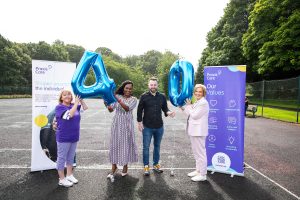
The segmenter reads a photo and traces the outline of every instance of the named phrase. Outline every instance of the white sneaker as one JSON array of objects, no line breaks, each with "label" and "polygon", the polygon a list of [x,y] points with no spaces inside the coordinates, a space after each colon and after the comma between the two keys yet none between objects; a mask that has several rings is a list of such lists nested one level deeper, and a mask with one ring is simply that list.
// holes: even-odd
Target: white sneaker
[{"label": "white sneaker", "polygon": [[107,175],[107,179],[110,179],[114,177],[114,175],[110,173]]},{"label": "white sneaker", "polygon": [[74,184],[78,183],[78,181],[73,175],[73,174],[69,176],[66,176],[66,179],[70,182],[74,183]]},{"label": "white sneaker", "polygon": [[197,175],[200,175],[198,171],[195,170],[195,171],[188,173],[189,178],[190,177],[193,177]]},{"label": "white sneaker", "polygon": [[206,175],[199,175],[201,174],[197,175],[191,178],[191,180],[196,182],[199,181],[206,181],[207,180]]},{"label": "white sneaker", "polygon": [[107,179],[110,179],[111,182],[114,182],[115,181],[114,176],[113,174],[108,174]]},{"label": "white sneaker", "polygon": [[73,186],[73,183],[69,181],[65,178],[61,180],[60,178],[59,181],[58,185],[66,187],[70,187]]}]

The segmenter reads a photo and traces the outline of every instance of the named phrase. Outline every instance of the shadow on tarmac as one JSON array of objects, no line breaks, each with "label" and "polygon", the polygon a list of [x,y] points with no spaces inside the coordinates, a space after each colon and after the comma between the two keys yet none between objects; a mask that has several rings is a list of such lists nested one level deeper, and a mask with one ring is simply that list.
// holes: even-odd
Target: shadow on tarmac
[{"label": "shadow on tarmac", "polygon": [[195,183],[193,184],[198,184],[198,191],[196,193],[196,199],[201,199],[214,200],[218,199],[219,200],[224,200],[224,199],[221,193],[214,189],[213,185],[209,182],[211,181],[204,181],[206,182],[201,182]]},{"label": "shadow on tarmac", "polygon": [[[107,183],[107,187],[105,200],[112,199],[120,199],[121,196],[124,199],[134,199],[135,191],[136,186],[139,180],[140,179],[128,175],[125,177],[123,177],[119,174],[118,173],[115,177],[115,181],[112,183],[108,178]],[[96,197],[99,199],[104,198],[101,196]]]},{"label": "shadow on tarmac", "polygon": [[[241,199],[245,200],[280,199],[293,199],[290,195],[284,193],[278,188],[272,184],[263,183],[264,179],[249,172],[247,174],[250,178],[236,176],[232,179],[229,175],[216,173],[212,175],[208,173],[208,180],[204,182],[193,182],[189,180],[184,173],[178,174],[174,177],[170,177],[166,173],[160,174],[153,173],[148,177],[143,176],[142,172],[138,177],[129,175],[124,177],[117,173],[114,183],[107,179],[105,174],[96,172],[88,173],[79,175],[79,170],[77,173],[81,181],[78,186],[74,186],[69,188],[58,186],[58,178],[56,170],[50,170],[43,172],[25,173],[16,178],[14,182],[9,183],[6,187],[0,189],[0,193],[1,199],[87,199],[147,199],[151,200],[166,199],[182,199],[186,200],[190,199],[197,200],[205,199],[208,200]],[[11,176],[19,175],[17,170],[6,175]],[[91,179],[95,173],[94,179]],[[255,179],[256,182],[250,181]]]},{"label": "shadow on tarmac", "polygon": [[140,199],[151,199],[155,200],[160,199],[184,199],[184,196],[179,191],[174,188],[169,187],[162,174],[158,174],[154,173],[150,175],[153,177],[149,177],[143,176],[143,185],[137,190],[137,194]]},{"label": "shadow on tarmac", "polygon": [[3,194],[0,195],[2,199],[7,199],[5,200],[14,199],[14,200],[19,199],[29,200],[36,199],[68,199],[68,188],[58,186],[58,176],[56,170],[49,170],[45,172],[35,172],[26,174],[22,177],[18,177],[15,182],[9,184],[6,188],[2,190]]},{"label": "shadow on tarmac", "polygon": [[[235,176],[231,179],[230,175],[216,173],[212,175],[210,175],[208,180],[212,186],[213,188],[208,189],[208,192],[214,188],[219,188],[221,193],[223,193],[221,195],[216,197],[217,198],[208,198],[211,199],[237,199],[250,200],[257,199],[255,200],[264,199],[277,199],[276,196],[276,191],[269,188],[264,188],[260,185],[252,181],[248,178],[245,177]],[[275,195],[270,194],[270,190],[271,191],[275,192]],[[274,185],[269,185],[270,188],[274,187]],[[200,187],[199,190],[203,188],[203,186]],[[289,196],[286,196],[287,199],[289,199]],[[262,180],[258,180],[256,181],[260,181]],[[283,198],[278,198],[281,199]]]}]

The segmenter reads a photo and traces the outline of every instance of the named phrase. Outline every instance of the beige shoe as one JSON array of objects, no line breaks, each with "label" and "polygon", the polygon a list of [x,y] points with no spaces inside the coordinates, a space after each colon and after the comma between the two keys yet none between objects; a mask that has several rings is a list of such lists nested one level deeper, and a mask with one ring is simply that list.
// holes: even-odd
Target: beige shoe
[{"label": "beige shoe", "polygon": [[[128,165],[123,166],[123,168],[121,173],[122,177],[124,177],[128,175]],[[127,169],[124,171],[124,169]],[[125,167],[125,166],[127,166]]]},{"label": "beige shoe", "polygon": [[196,171],[191,172],[187,174],[189,177],[193,177],[201,174],[199,172],[195,170]]},{"label": "beige shoe", "polygon": [[206,175],[199,175],[201,174],[197,175],[191,178],[191,180],[196,182],[201,181],[206,181],[207,180]]},{"label": "beige shoe", "polygon": [[128,175],[127,171],[126,173],[122,172],[121,175],[123,177],[127,176]]}]

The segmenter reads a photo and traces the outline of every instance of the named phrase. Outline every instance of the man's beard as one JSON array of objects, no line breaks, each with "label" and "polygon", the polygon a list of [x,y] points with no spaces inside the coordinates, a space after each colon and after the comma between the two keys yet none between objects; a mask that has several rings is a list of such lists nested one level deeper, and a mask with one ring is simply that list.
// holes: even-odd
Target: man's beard
[{"label": "man's beard", "polygon": [[156,93],[157,91],[157,89],[155,88],[153,88],[149,90],[153,93]]}]

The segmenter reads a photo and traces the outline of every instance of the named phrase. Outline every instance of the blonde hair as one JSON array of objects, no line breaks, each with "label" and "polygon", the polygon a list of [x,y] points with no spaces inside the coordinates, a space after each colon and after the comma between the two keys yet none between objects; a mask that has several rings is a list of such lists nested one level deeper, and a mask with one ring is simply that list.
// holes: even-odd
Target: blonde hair
[{"label": "blonde hair", "polygon": [[150,83],[150,81],[154,81],[158,82],[158,79],[157,78],[153,76],[153,78],[152,76],[149,80]]},{"label": "blonde hair", "polygon": [[203,95],[205,98],[206,94],[206,87],[202,84],[196,84],[194,88],[194,92],[193,90],[194,94],[195,92],[198,88],[202,88],[203,92]]},{"label": "blonde hair", "polygon": [[62,98],[63,93],[66,92],[69,94],[71,94],[72,98],[71,99],[71,103],[73,100],[73,96],[71,91],[69,90],[64,89],[62,90],[61,91],[59,95],[58,102],[61,103],[63,102],[61,98]]}]

